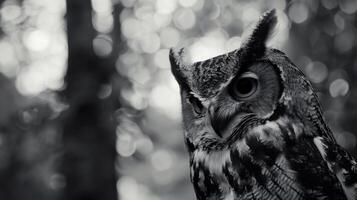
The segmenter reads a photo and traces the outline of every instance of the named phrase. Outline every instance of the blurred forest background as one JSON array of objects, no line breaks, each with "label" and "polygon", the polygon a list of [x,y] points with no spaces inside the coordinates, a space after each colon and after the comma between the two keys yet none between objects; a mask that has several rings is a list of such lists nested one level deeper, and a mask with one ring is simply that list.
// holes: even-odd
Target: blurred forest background
[{"label": "blurred forest background", "polygon": [[189,182],[188,159],[183,142],[178,86],[170,72],[168,53],[170,47],[187,46],[193,61],[201,60],[239,48],[245,33],[265,10],[274,8],[278,9],[279,24],[269,45],[282,50],[306,73],[318,91],[326,118],[340,144],[356,156],[357,112],[357,1],[353,0],[140,0],[39,0],[0,0],[0,188],[0,198],[7,200],[49,200],[54,199],[75,200],[171,200],[194,199],[193,188]]}]

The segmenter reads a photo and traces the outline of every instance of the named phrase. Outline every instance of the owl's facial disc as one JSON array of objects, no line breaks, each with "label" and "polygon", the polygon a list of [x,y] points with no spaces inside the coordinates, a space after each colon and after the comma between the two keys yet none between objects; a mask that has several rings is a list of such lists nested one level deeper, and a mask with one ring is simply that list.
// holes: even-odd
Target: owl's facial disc
[{"label": "owl's facial disc", "polygon": [[235,127],[239,127],[242,122],[242,119],[249,115],[253,115],[258,119],[266,119],[273,114],[281,94],[281,90],[279,74],[273,65],[267,61],[262,60],[247,67],[247,69],[237,74],[227,86],[219,93],[210,107],[209,113],[212,127],[218,136],[222,138],[226,138],[234,132]]},{"label": "owl's facial disc", "polygon": [[223,110],[220,104],[219,105],[220,109],[215,109],[212,107],[210,112],[211,118],[211,123],[214,130],[220,137],[224,138],[228,136],[231,131],[241,120],[244,116],[249,114],[240,109],[239,102],[245,101],[249,101],[250,99],[254,98],[258,95],[260,88],[260,83],[257,75],[253,72],[246,72],[234,79],[227,89],[228,93],[233,99],[233,104],[232,109]]}]

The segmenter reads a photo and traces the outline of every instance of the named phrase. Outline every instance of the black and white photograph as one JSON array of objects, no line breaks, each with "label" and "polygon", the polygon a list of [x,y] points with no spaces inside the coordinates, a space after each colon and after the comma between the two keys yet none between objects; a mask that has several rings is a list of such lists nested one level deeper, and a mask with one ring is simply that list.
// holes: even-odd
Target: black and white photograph
[{"label": "black and white photograph", "polygon": [[0,0],[0,200],[357,200],[357,0]]}]

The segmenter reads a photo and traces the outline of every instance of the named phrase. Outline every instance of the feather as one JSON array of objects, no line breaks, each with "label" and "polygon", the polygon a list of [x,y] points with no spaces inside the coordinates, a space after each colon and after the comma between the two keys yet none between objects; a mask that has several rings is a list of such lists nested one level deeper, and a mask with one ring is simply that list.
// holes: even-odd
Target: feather
[{"label": "feather", "polygon": [[263,56],[265,52],[266,48],[266,43],[267,41],[271,35],[277,23],[276,10],[274,9],[272,10],[267,12],[262,15],[259,21],[255,27],[248,40],[242,45],[242,49],[244,49],[243,54],[241,57],[253,59],[257,59]]},{"label": "feather", "polygon": [[357,179],[357,163],[355,159],[345,150],[343,148],[333,141],[331,141],[327,138],[319,137],[315,137],[314,140],[316,146],[318,146],[320,152],[330,169],[331,172],[335,173],[335,174],[344,190],[345,193],[349,200],[353,200],[356,199],[357,193],[356,189]]}]

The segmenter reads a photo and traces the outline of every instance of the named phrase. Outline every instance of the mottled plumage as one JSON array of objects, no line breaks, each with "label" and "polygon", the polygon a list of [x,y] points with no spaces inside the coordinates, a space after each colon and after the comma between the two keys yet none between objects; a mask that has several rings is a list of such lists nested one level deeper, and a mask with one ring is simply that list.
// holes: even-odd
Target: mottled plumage
[{"label": "mottled plumage", "polygon": [[281,200],[289,199],[293,200],[318,199],[356,199],[355,184],[357,180],[357,163],[353,157],[337,144],[330,130],[323,119],[318,99],[305,75],[293,64],[285,54],[278,50],[267,48],[265,44],[271,33],[277,21],[274,10],[263,15],[249,38],[240,49],[200,62],[190,64],[183,61],[184,50],[170,50],[170,60],[173,73],[180,86],[185,140],[190,158],[190,175],[198,200],[272,199]]}]

